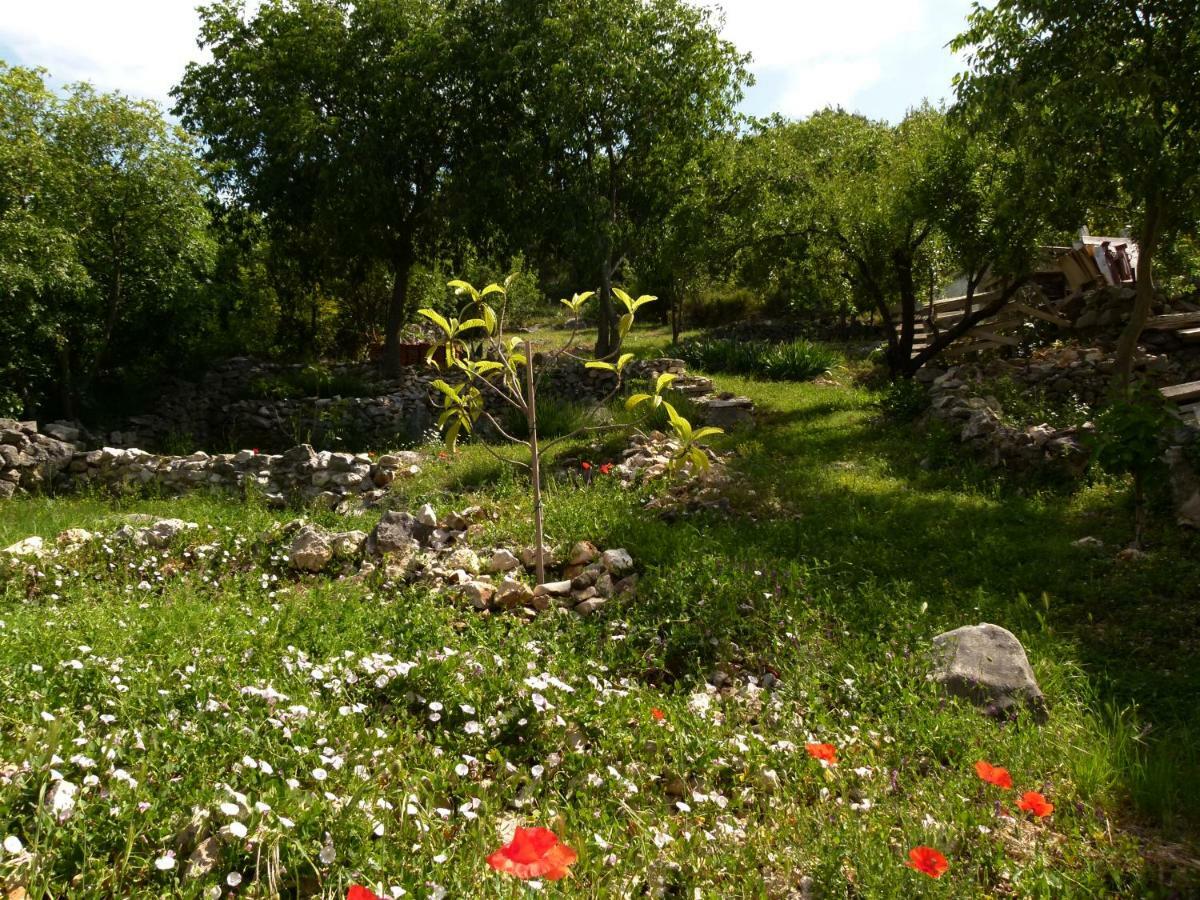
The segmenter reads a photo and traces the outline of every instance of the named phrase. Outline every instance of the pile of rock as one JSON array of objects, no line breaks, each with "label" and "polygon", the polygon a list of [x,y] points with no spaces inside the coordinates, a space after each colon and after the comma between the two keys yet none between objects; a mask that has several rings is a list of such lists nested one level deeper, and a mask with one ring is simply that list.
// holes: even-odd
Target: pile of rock
[{"label": "pile of rock", "polygon": [[387,580],[425,584],[460,597],[480,612],[522,611],[531,616],[557,607],[587,617],[602,609],[611,598],[633,592],[636,585],[633,560],[623,548],[601,552],[588,541],[575,544],[561,569],[549,547],[544,553],[548,565],[558,573],[555,579],[538,585],[528,576],[535,564],[533,547],[515,553],[507,548],[495,548],[481,556],[466,544],[467,537],[478,534],[488,513],[476,506],[439,519],[428,503],[415,514],[404,511],[387,511],[370,534],[358,531],[332,533],[300,520],[281,527],[280,534],[288,538],[287,559],[291,569],[311,573],[329,571],[339,559],[350,561],[359,578],[380,571]]},{"label": "pile of rock", "polygon": [[[703,511],[732,512],[732,506],[727,492],[732,480],[725,462],[730,454],[720,454],[710,448],[703,448],[710,464],[699,471],[690,460],[683,459],[676,464],[674,478],[664,490],[648,502],[646,508],[658,511],[664,518],[673,519],[685,514]],[[621,460],[613,469],[614,475],[629,483],[634,483],[661,478],[671,472],[672,461],[678,454],[681,444],[676,440],[656,431],[646,435],[635,433],[628,448],[622,452]]]},{"label": "pile of rock", "polygon": [[72,553],[92,542],[101,539],[128,544],[138,548],[164,548],[180,534],[199,528],[198,524],[174,518],[160,518],[142,514],[132,514],[125,517],[126,522],[106,536],[79,528],[68,529],[58,534],[54,544],[48,545],[41,536],[31,536],[0,550],[0,564],[25,563],[44,560]]},{"label": "pile of rock", "polygon": [[1176,512],[1176,520],[1179,525],[1200,530],[1200,430],[1192,428],[1180,428],[1176,436],[1176,443],[1168,449],[1165,457],[1169,468],[1172,491]]},{"label": "pile of rock", "polygon": [[930,416],[961,428],[960,440],[977,451],[979,456],[989,465],[1025,471],[1037,468],[1053,469],[1069,476],[1080,476],[1088,463],[1091,454],[1082,438],[1095,429],[1089,422],[1079,427],[1054,428],[1046,424],[1029,425],[1022,429],[1005,424],[1001,418],[1003,410],[997,398],[976,396],[975,391],[976,381],[967,367],[953,367],[934,378],[930,386]]}]

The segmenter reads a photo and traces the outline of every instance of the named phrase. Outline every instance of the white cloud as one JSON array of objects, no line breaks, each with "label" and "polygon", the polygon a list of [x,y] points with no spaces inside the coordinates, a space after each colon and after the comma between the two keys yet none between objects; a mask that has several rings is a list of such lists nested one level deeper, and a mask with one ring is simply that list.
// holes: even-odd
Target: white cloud
[{"label": "white cloud", "polygon": [[753,56],[752,69],[762,83],[771,84],[775,108],[786,116],[801,117],[828,105],[854,106],[854,100],[864,90],[878,84],[885,74],[881,58],[904,45],[929,26],[934,0],[716,0],[725,12],[725,36]]},{"label": "white cloud", "polygon": [[118,90],[133,96],[149,98],[169,106],[169,90],[180,80],[187,62],[202,58],[196,42],[200,20],[194,9],[195,0],[0,0],[0,45],[10,48],[16,58],[7,61],[45,67],[58,82],[87,80],[104,90]]}]

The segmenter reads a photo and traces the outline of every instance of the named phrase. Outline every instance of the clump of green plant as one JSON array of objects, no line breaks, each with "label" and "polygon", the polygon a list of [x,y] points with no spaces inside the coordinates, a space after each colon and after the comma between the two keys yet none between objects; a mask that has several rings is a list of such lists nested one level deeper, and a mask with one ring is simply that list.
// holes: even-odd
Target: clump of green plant
[{"label": "clump of green plant", "polygon": [[838,355],[828,347],[808,341],[798,340],[783,343],[747,342],[724,339],[707,338],[683,342],[675,350],[678,356],[691,366],[704,371],[753,376],[769,380],[804,381],[827,373],[840,362]]},{"label": "clump of green plant", "polygon": [[[529,462],[504,457],[487,448],[499,460],[529,471],[533,497],[536,576],[540,584],[545,580],[544,551],[544,515],[541,486],[541,456],[550,446],[580,435],[627,429],[628,425],[614,421],[580,426],[547,442],[539,441],[538,393],[540,376],[535,370],[534,349],[528,338],[506,336],[507,285],[492,283],[480,291],[464,280],[453,280],[447,285],[469,301],[457,317],[446,317],[432,309],[421,309],[418,313],[438,327],[444,339],[430,349],[426,360],[438,369],[456,375],[456,384],[440,378],[431,384],[441,395],[441,411],[436,424],[444,430],[446,445],[453,451],[461,434],[471,434],[481,419],[507,441],[529,449]],[[633,394],[626,402],[626,409],[665,410],[679,446],[671,462],[673,469],[686,461],[703,470],[709,462],[699,441],[722,430],[715,427],[695,429],[662,395],[677,376],[665,372],[656,379],[652,393]],[[581,359],[573,354],[575,330],[558,350],[540,353],[541,375],[565,359],[581,361],[588,368],[606,370],[614,375],[612,392],[588,413],[596,416],[621,389],[623,371],[635,354],[621,353],[614,361]],[[633,326],[637,310],[658,298],[645,295],[635,300],[619,288],[612,291],[626,311],[618,321],[618,340],[623,340]],[[526,438],[510,432],[487,408],[488,399],[513,409],[524,421]],[[578,321],[585,302],[594,295],[591,291],[561,301]],[[487,301],[494,295],[500,299],[500,313]]]},{"label": "clump of green plant", "polygon": [[925,386],[911,379],[900,378],[889,383],[884,390],[879,401],[880,408],[885,418],[899,422],[911,422],[918,418],[928,407],[928,391]]},{"label": "clump of green plant", "polygon": [[1001,419],[1008,424],[1020,427],[1032,424],[1046,424],[1057,429],[1080,426],[1093,418],[1094,411],[1091,406],[1072,394],[1060,397],[1052,397],[1044,387],[1025,384],[1006,376],[990,382],[982,392],[995,398],[1001,406]]},{"label": "clump of green plant", "polygon": [[1132,476],[1134,496],[1134,548],[1141,548],[1144,537],[1146,505],[1145,498],[1146,481],[1162,463],[1162,457],[1173,420],[1165,401],[1159,392],[1142,384],[1125,398],[1117,399],[1097,416],[1093,445],[1093,463],[1106,472]]}]

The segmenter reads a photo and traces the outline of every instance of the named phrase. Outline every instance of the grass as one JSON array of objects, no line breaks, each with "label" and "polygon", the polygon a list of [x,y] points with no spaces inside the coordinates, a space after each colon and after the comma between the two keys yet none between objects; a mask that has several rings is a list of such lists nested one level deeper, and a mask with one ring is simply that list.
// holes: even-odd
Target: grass
[{"label": "grass", "polygon": [[[505,823],[550,825],[580,854],[570,880],[542,886],[545,896],[790,897],[811,880],[813,897],[1164,896],[1196,890],[1197,697],[1197,543],[1157,516],[1148,560],[1126,565],[1070,545],[1090,533],[1116,548],[1129,537],[1128,493],[1123,483],[1104,479],[1073,490],[1033,490],[976,469],[940,436],[878,421],[877,396],[839,370],[839,386],[717,378],[718,386],[756,399],[760,426],[722,438],[745,482],[737,517],[695,517],[667,526],[640,509],[647,493],[563,475],[548,480],[547,533],[560,548],[582,538],[630,549],[642,573],[638,596],[595,619],[484,617],[429,590],[291,574],[262,532],[293,514],[217,498],[21,500],[0,505],[0,545],[73,526],[109,529],[130,511],[177,516],[203,525],[163,551],[95,547],[36,576],[0,577],[0,834],[19,836],[31,858],[0,856],[0,878],[23,884],[29,896],[215,896],[233,872],[244,896],[342,896],[351,880],[415,897],[517,897],[526,889],[485,869]],[[929,638],[943,630],[978,621],[1001,623],[1021,637],[1052,707],[1049,726],[997,726],[927,683]],[[394,486],[398,506],[431,502],[441,512],[481,501],[498,513],[474,545],[526,544],[530,503],[519,477],[470,444],[451,460],[431,454],[421,476]],[[247,837],[223,842],[214,872],[194,881],[153,864],[180,843],[196,807],[247,826]],[[1047,821],[997,818],[1016,798],[977,780],[971,766],[980,757],[1010,769],[1019,788],[1042,790],[1057,808]],[[39,809],[53,769],[83,788],[74,816],[61,824]],[[952,868],[936,883],[901,865],[916,844],[942,849]],[[841,764],[825,770],[802,750],[809,739],[836,743]],[[375,519],[307,513],[332,528],[369,527]],[[636,333],[643,355],[670,343],[661,331]],[[273,704],[253,692],[268,686],[288,697]],[[716,694],[705,683],[719,671],[730,687]],[[611,457],[612,445],[587,449],[595,463]]]}]

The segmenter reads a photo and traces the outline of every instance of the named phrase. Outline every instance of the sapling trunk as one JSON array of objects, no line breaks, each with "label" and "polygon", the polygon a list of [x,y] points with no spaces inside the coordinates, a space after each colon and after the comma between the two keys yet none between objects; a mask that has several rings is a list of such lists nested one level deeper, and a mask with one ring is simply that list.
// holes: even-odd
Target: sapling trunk
[{"label": "sapling trunk", "polygon": [[536,387],[534,375],[533,350],[532,342],[526,341],[524,345],[526,356],[526,377],[527,387],[526,410],[531,456],[531,476],[533,492],[535,536],[535,568],[537,584],[545,584],[545,572],[543,546],[543,509],[540,479],[540,461],[537,425]]}]

